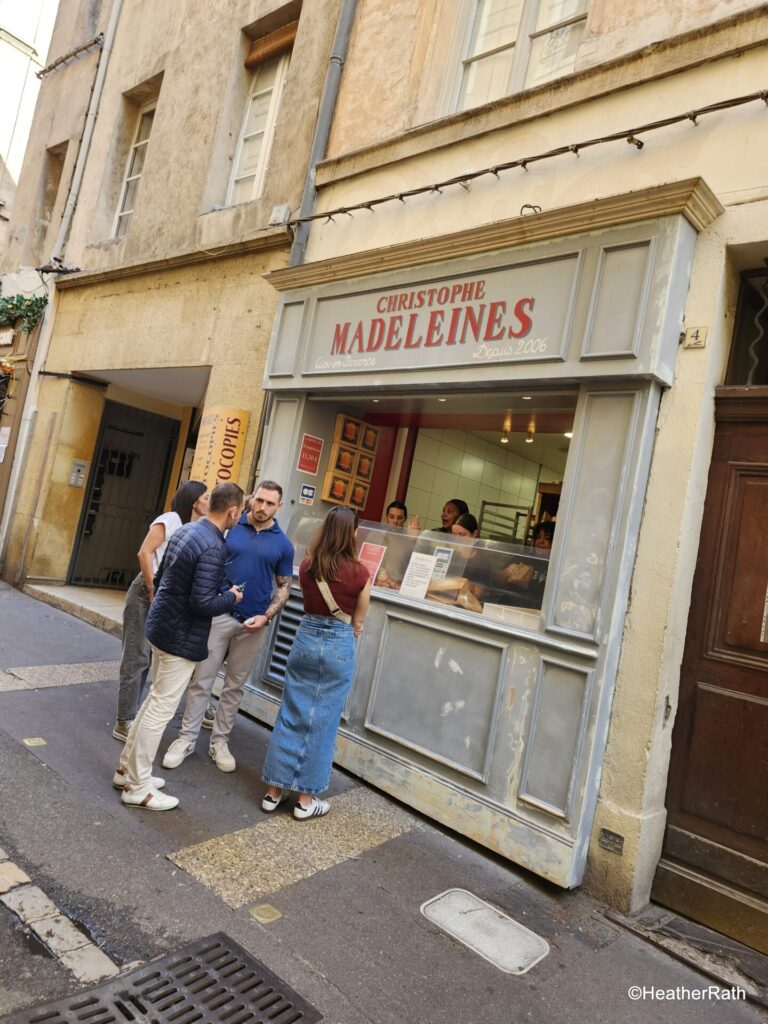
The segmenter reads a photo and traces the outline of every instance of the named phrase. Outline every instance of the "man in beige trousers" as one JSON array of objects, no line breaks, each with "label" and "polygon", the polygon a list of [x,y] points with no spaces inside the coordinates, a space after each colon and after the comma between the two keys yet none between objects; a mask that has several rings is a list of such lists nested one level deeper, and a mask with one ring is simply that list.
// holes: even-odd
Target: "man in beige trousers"
[{"label": "man in beige trousers", "polygon": [[236,770],[236,761],[229,749],[228,742],[243,695],[245,685],[267,634],[267,626],[288,600],[293,571],[293,547],[274,519],[282,503],[282,487],[273,481],[264,479],[256,488],[249,511],[242,514],[238,523],[227,534],[226,584],[242,588],[242,603],[213,619],[208,640],[209,657],[197,667],[188,690],[186,707],[179,736],[170,746],[162,762],[165,769],[177,768],[194,750],[215,681],[226,658],[227,666],[209,745],[209,755],[220,771],[229,772]]}]

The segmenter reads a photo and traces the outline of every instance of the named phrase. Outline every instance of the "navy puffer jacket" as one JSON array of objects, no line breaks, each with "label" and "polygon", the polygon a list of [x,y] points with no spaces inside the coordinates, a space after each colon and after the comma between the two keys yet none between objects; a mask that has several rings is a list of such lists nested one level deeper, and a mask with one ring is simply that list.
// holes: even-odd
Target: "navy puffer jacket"
[{"label": "navy puffer jacket", "polygon": [[155,596],[150,607],[145,630],[147,637],[153,645],[163,652],[196,662],[204,661],[208,655],[207,643],[212,618],[229,611],[235,604],[235,595],[230,592],[220,593],[225,579],[224,569],[226,550],[222,533],[209,519],[202,519],[179,528],[172,536],[155,579]]}]

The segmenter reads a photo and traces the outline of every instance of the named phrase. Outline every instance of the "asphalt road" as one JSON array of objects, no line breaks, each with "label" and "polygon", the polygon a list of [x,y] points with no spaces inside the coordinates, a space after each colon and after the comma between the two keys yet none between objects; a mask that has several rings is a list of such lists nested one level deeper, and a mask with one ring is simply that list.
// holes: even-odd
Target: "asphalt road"
[{"label": "asphalt road", "polygon": [[[330,792],[335,811],[323,821],[295,824],[287,814],[270,820],[261,813],[259,771],[269,733],[242,715],[231,739],[239,770],[229,776],[218,771],[207,757],[207,735],[201,736],[196,754],[167,779],[181,802],[180,810],[160,815],[123,807],[110,783],[120,747],[112,737],[119,641],[69,616],[0,584],[0,848],[119,966],[163,955],[200,936],[223,930],[336,1024],[519,1024],[527,1021],[566,1024],[656,1024],[752,1024],[767,1017],[753,1004],[687,997],[671,1001],[632,1000],[627,993],[632,985],[701,991],[709,980],[606,919],[597,903],[581,892],[564,893],[417,816],[336,770]],[[547,940],[551,952],[525,976],[508,975],[428,922],[418,909],[424,901],[455,886],[490,902]],[[76,991],[84,986],[0,904],[0,1014]],[[256,922],[250,909],[268,902],[282,915],[269,925]],[[161,752],[176,732],[169,727]]]}]

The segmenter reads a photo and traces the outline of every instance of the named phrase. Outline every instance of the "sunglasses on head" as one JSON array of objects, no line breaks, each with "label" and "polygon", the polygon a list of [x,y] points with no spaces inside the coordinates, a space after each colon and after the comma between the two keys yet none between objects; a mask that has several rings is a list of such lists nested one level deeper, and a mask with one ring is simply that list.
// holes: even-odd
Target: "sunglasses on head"
[{"label": "sunglasses on head", "polygon": [[343,509],[352,513],[354,517],[354,523],[356,529],[359,524],[359,515],[358,511],[354,508],[347,506],[341,506]]}]

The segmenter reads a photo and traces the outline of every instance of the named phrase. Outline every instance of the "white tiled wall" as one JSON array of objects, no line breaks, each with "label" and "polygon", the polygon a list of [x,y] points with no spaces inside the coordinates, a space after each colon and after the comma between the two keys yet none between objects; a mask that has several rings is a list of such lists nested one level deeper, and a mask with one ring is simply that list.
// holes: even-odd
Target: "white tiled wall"
[{"label": "white tiled wall", "polygon": [[418,436],[406,499],[409,515],[420,515],[422,528],[439,526],[442,507],[451,498],[461,498],[466,501],[472,513],[479,517],[482,500],[535,506],[537,481],[561,480],[562,474],[511,452],[472,434],[448,429],[421,429]]}]

